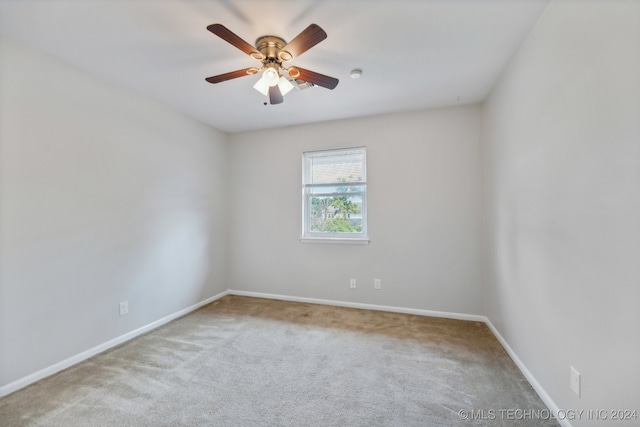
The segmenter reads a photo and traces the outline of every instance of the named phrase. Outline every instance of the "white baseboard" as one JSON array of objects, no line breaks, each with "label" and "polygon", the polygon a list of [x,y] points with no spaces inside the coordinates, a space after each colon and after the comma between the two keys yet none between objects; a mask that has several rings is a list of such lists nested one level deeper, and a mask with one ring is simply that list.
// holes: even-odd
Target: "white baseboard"
[{"label": "white baseboard", "polygon": [[225,291],[216,295],[144,326],[99,345],[55,364],[27,376],[1,387],[0,388],[0,397],[7,395],[11,393],[81,362],[91,357],[161,326],[177,318],[196,310],[201,307],[223,297],[229,293],[229,291]]},{"label": "white baseboard", "polygon": [[435,311],[400,307],[388,306],[360,303],[302,297],[298,297],[285,295],[243,291],[233,290],[227,291],[231,295],[244,296],[269,299],[327,305],[361,309],[409,314],[413,314],[423,316],[437,317],[473,321],[486,322],[487,320],[485,316],[458,313]]},{"label": "white baseboard", "polygon": [[[553,414],[559,414],[560,409],[546,392],[542,386],[524,364],[510,346],[504,338],[495,327],[488,318],[485,318],[485,322],[495,336],[513,361],[534,389],[538,395]],[[565,427],[572,427],[571,423],[566,419],[558,419],[559,424]]]}]

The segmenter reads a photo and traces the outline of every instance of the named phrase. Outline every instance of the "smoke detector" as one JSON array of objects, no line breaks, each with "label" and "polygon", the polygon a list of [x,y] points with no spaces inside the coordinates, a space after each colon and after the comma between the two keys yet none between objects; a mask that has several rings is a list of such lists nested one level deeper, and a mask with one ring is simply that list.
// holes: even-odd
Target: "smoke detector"
[{"label": "smoke detector", "polygon": [[350,73],[350,77],[353,79],[358,79],[360,78],[362,74],[362,70],[360,69],[352,69]]}]

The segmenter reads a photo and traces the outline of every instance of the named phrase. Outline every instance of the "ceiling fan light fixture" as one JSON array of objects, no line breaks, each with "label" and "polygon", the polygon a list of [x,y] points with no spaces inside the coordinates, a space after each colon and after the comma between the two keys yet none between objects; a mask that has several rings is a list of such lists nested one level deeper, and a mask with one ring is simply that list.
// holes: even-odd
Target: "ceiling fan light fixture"
[{"label": "ceiling fan light fixture", "polygon": [[267,96],[269,91],[269,87],[272,87],[278,85],[280,77],[280,75],[276,68],[272,66],[268,66],[263,72],[261,77],[256,83],[253,87],[259,92],[266,96]]},{"label": "ceiling fan light fixture", "polygon": [[256,83],[253,87],[256,90],[265,96],[269,95],[268,94],[269,86],[264,79],[264,78],[261,77]]},{"label": "ceiling fan light fixture", "polygon": [[293,84],[290,81],[283,77],[280,77],[279,81],[278,82],[278,86],[282,95],[284,96],[294,88]]},{"label": "ceiling fan light fixture", "polygon": [[262,78],[268,86],[272,87],[277,85],[279,80],[280,76],[278,72],[275,68],[269,67],[263,72],[263,74]]}]

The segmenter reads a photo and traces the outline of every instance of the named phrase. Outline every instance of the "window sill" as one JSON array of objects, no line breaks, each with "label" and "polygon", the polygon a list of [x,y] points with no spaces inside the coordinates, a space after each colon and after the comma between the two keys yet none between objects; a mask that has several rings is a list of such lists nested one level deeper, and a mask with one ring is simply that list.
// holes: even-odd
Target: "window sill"
[{"label": "window sill", "polygon": [[343,237],[302,237],[299,239],[301,243],[324,244],[329,244],[364,245],[368,245],[371,240],[367,237],[353,237],[349,238]]}]

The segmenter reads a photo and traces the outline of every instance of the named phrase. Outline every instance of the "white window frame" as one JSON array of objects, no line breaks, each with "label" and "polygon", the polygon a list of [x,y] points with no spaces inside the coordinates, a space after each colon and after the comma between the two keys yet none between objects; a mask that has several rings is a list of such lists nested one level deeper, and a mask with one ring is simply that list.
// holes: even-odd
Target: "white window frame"
[{"label": "white window frame", "polygon": [[[367,194],[366,161],[366,147],[361,146],[359,147],[353,147],[327,150],[309,151],[302,153],[302,234],[299,240],[303,243],[322,243],[345,244],[368,244],[370,240],[368,236],[367,227]],[[311,215],[310,203],[311,197],[320,195],[329,197],[339,195],[344,195],[344,193],[318,193],[317,189],[336,187],[336,184],[330,183],[313,184],[310,177],[311,159],[339,154],[344,151],[344,155],[352,155],[355,153],[362,155],[362,171],[363,175],[361,180],[341,183],[341,185],[362,187],[362,191],[353,193],[359,195],[362,201],[361,207],[362,223],[362,228],[361,232],[315,232],[310,230],[310,213]]]}]

